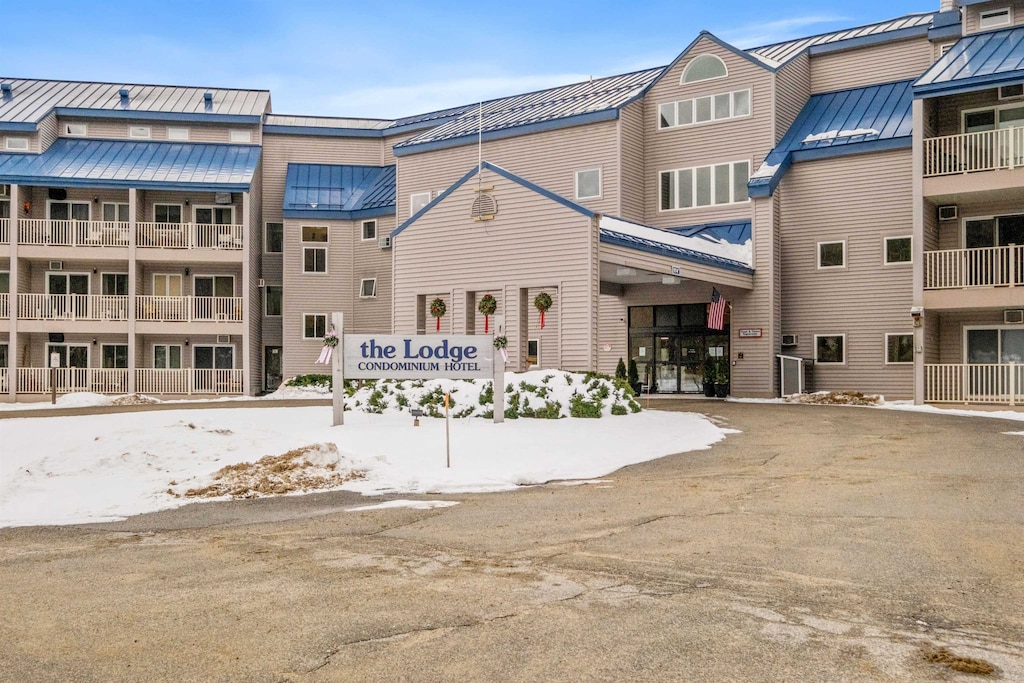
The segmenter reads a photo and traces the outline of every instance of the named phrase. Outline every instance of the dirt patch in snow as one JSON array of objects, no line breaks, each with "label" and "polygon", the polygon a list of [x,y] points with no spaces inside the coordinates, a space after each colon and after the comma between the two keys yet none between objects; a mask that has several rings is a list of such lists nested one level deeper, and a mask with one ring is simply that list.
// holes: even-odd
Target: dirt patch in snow
[{"label": "dirt patch in snow", "polygon": [[872,395],[854,391],[835,391],[831,392],[819,392],[807,394],[802,394],[786,397],[786,401],[792,403],[835,405],[874,406],[884,403],[884,397],[880,395]]},{"label": "dirt patch in snow", "polygon": [[187,498],[253,498],[335,488],[349,481],[365,478],[365,471],[345,467],[335,444],[331,443],[322,443],[291,450],[283,454],[264,457],[255,462],[230,465],[222,468],[213,474],[213,483],[202,487],[190,488],[181,493],[168,489],[170,495]]},{"label": "dirt patch in snow", "polygon": [[134,394],[117,397],[111,401],[111,405],[119,406],[130,405],[147,405],[160,403],[159,400],[151,397],[138,394]]},{"label": "dirt patch in snow", "polygon": [[925,659],[930,662],[942,665],[957,672],[982,675],[991,675],[995,673],[995,667],[984,660],[956,655],[944,647],[932,650],[926,650],[923,654]]}]

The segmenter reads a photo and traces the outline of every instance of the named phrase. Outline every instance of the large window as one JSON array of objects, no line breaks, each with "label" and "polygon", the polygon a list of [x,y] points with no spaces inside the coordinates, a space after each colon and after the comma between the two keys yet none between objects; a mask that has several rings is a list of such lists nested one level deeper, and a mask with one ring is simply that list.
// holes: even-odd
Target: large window
[{"label": "large window", "polygon": [[575,175],[576,197],[578,199],[600,198],[601,194],[601,170],[597,168],[577,171]]},{"label": "large window", "polygon": [[265,253],[283,253],[283,223],[275,222],[267,222],[265,228]]},{"label": "large window", "polygon": [[914,344],[914,337],[912,333],[894,333],[885,335],[886,343],[886,364],[908,364],[913,362]]},{"label": "large window", "polygon": [[128,346],[121,344],[104,344],[102,347],[102,368],[109,369],[126,369],[128,366]]},{"label": "large window", "polygon": [[282,316],[283,294],[283,286],[268,286],[265,289],[265,316]]},{"label": "large window", "polygon": [[833,268],[841,268],[845,266],[845,249],[846,245],[845,241],[837,241],[833,242],[820,242],[817,244],[818,258],[818,269]]},{"label": "large window", "polygon": [[128,296],[128,277],[127,273],[103,273],[101,277],[102,295],[107,296]]},{"label": "large window", "polygon": [[704,54],[696,57],[690,61],[684,70],[681,79],[681,83],[689,83],[725,77],[729,74],[726,65],[719,57],[709,54]]},{"label": "large window", "polygon": [[182,365],[182,348],[180,345],[166,344],[158,344],[153,346],[153,367],[156,369],[181,369]]},{"label": "large window", "polygon": [[326,336],[326,322],[327,318],[326,314],[303,314],[303,339],[318,339]]},{"label": "large window", "polygon": [[747,187],[750,166],[749,161],[739,161],[709,166],[665,171],[660,174],[660,210],[670,210],[745,202],[748,201]]},{"label": "large window", "polygon": [[303,271],[309,273],[327,273],[327,246],[314,246],[327,243],[329,238],[329,229],[325,226],[302,226],[303,255]]},{"label": "large window", "polygon": [[746,89],[701,97],[660,104],[658,109],[659,115],[658,127],[662,129],[686,126],[713,121],[749,116],[751,112],[751,91]]},{"label": "large window", "polygon": [[129,203],[122,203],[106,202],[102,204],[102,220],[106,222],[129,222]]},{"label": "large window", "polygon": [[912,239],[909,235],[902,237],[888,237],[884,239],[885,264],[912,263]]},{"label": "large window", "polygon": [[182,222],[182,206],[175,204],[154,204],[154,222],[161,223],[173,223],[178,224]]},{"label": "large window", "polygon": [[815,345],[815,362],[825,364],[841,364],[845,363],[845,334],[840,334],[836,335],[814,335]]},{"label": "large window", "polygon": [[230,225],[234,223],[234,206],[196,206],[194,209],[194,222],[199,224],[210,225]]}]

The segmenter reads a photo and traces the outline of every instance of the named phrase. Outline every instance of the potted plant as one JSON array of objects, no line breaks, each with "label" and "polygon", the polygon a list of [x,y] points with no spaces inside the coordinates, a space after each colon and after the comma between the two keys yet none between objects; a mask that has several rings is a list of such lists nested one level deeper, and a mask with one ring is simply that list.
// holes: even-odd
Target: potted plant
[{"label": "potted plant", "polygon": [[704,360],[702,372],[702,376],[704,395],[709,398],[715,397],[716,393],[715,385],[717,372],[717,359],[713,356],[707,355]]},{"label": "potted plant", "polygon": [[727,357],[718,357],[715,369],[715,395],[720,398],[726,398],[729,394],[729,363]]}]

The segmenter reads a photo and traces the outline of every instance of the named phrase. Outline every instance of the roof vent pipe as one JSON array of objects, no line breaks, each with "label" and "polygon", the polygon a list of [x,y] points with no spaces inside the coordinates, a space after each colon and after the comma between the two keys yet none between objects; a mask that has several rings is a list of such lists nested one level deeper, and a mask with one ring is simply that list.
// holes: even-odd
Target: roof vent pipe
[{"label": "roof vent pipe", "polygon": [[130,95],[128,89],[123,88],[119,90],[120,102],[121,106],[128,107],[130,99]]},{"label": "roof vent pipe", "polygon": [[206,109],[211,110],[213,106],[213,94],[210,92],[205,92],[203,98],[204,96],[204,104]]},{"label": "roof vent pipe", "polygon": [[7,82],[0,84],[0,92],[4,98],[8,98],[12,97],[12,85]]}]

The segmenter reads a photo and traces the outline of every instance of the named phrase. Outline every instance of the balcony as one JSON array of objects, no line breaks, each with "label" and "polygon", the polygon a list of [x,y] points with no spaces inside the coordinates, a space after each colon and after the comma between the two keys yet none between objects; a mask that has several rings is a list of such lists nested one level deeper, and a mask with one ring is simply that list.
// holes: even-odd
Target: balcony
[{"label": "balcony", "polygon": [[[100,321],[128,321],[128,296],[72,294],[17,294],[17,317],[22,320]],[[4,306],[0,304],[0,312]]]},{"label": "balcony", "polygon": [[243,322],[243,297],[173,296],[169,297],[138,295],[136,299],[136,318],[139,322]]},{"label": "balcony", "polygon": [[158,394],[206,395],[239,394],[243,393],[243,383],[244,369],[159,369],[137,368],[135,372],[137,393]]},{"label": "balcony", "polygon": [[0,394],[3,394],[9,392],[8,368],[4,367],[0,367]]},{"label": "balcony", "polygon": [[36,219],[19,219],[18,244],[28,246],[100,247],[127,247],[129,243],[129,224],[125,222]]},{"label": "balcony", "polygon": [[0,245],[10,245],[10,218],[0,218]]},{"label": "balcony", "polygon": [[[58,394],[89,392],[109,394],[125,394],[128,390],[129,369],[81,368],[66,367],[57,369],[29,367],[15,370],[17,392],[23,394],[50,394],[54,385]],[[243,369],[135,369],[136,392],[146,394],[207,395],[243,394]],[[0,367],[0,391],[7,391],[8,369]]]},{"label": "balcony", "polygon": [[178,250],[241,250],[243,246],[243,226],[236,224],[222,224],[218,225],[187,223],[178,224],[170,223],[140,222],[137,226],[137,243],[140,248]]},{"label": "balcony", "polygon": [[50,394],[54,385],[58,394],[85,392],[125,394],[128,388],[128,369],[121,369],[64,367],[55,369],[30,367],[16,369],[16,392],[27,394]]},{"label": "balcony", "polygon": [[1001,307],[1024,307],[1024,246],[1011,245],[1003,247],[946,250],[925,252],[923,280],[926,308],[943,309]]},{"label": "balcony", "polygon": [[925,161],[923,175],[929,177],[1005,169],[1013,169],[1024,166],[1024,127],[1013,127],[994,130],[943,136],[924,140]]},{"label": "balcony", "polygon": [[993,403],[1014,406],[1024,401],[1024,364],[1008,363],[1004,364],[925,364],[925,403]]},{"label": "balcony", "polygon": [[9,303],[10,301],[9,294],[5,293],[0,293],[0,319],[10,319],[10,312]]}]

